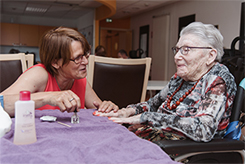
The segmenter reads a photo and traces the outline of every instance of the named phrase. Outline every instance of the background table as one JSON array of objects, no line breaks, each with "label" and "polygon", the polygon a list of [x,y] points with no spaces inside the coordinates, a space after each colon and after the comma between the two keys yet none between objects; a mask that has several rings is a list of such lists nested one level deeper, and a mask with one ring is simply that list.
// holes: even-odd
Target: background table
[{"label": "background table", "polygon": [[[92,114],[94,110],[90,109],[84,109],[78,112],[80,119],[80,124],[71,124],[70,120],[72,113],[62,113],[58,110],[54,110],[36,111],[35,118],[37,142],[27,145],[13,145],[14,129],[14,117],[11,131],[7,133],[4,137],[0,139],[0,164],[9,163],[40,163],[44,164],[51,163],[53,164],[58,163],[67,164],[65,163],[80,164],[86,163],[90,164],[103,163],[109,164],[111,163],[140,164],[144,163],[151,164],[163,164],[178,163],[171,160],[169,156],[156,145],[149,141],[141,139],[121,125],[115,123],[104,117],[93,116]],[[58,121],[70,125],[71,127],[64,126],[55,122],[44,122],[40,121],[40,117],[45,115],[56,116]]]},{"label": "background table", "polygon": [[150,80],[148,81],[147,90],[161,90],[167,85],[169,81],[164,81],[154,80]]},{"label": "background table", "polygon": [[167,85],[169,81],[165,81],[155,80],[149,80],[148,82],[147,89],[150,93],[150,99],[152,96],[152,91],[161,90]]}]

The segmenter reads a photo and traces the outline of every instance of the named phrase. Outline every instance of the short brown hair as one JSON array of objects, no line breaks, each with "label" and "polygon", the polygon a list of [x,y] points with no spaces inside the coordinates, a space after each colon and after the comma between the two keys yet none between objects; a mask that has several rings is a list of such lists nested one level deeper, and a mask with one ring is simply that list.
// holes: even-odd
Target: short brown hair
[{"label": "short brown hair", "polygon": [[49,31],[42,37],[41,42],[39,48],[39,53],[42,65],[43,63],[48,71],[53,77],[56,73],[57,75],[57,71],[52,65],[52,63],[56,60],[63,59],[63,61],[62,65],[68,64],[70,62],[71,54],[71,42],[74,41],[79,41],[81,44],[84,51],[84,53],[90,52],[90,46],[87,41],[85,37],[80,33],[74,29],[62,27],[58,27]]}]

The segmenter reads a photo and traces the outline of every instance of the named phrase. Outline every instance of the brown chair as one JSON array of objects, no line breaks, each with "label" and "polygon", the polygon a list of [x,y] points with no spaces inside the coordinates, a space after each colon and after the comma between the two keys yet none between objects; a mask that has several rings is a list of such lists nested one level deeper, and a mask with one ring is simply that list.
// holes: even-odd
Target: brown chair
[{"label": "brown chair", "polygon": [[88,72],[88,81],[91,85],[94,90],[101,100],[109,100],[113,102],[119,106],[119,108],[125,107],[130,104],[137,103],[145,101],[147,84],[148,82],[151,60],[151,58],[133,59],[120,59],[116,58],[102,57],[92,55],[89,57]]},{"label": "brown chair", "polygon": [[18,54],[0,54],[0,92],[1,92],[7,88],[13,83],[17,80],[17,79],[27,68],[25,55],[24,53],[20,53]]}]

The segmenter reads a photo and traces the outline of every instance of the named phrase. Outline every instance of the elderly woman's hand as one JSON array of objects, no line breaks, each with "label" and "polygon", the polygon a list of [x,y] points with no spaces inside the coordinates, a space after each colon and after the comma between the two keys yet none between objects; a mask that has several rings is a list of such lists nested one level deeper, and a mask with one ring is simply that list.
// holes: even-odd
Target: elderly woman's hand
[{"label": "elderly woman's hand", "polygon": [[96,111],[92,114],[98,116],[111,117],[126,118],[135,114],[135,109],[131,108],[123,108],[117,111],[118,112],[111,111],[107,113],[98,111]]},{"label": "elderly woman's hand", "polygon": [[78,113],[80,110],[81,104],[80,99],[75,93],[70,90],[65,90],[67,91],[50,92],[51,94],[48,99],[49,103],[47,104],[55,106],[59,106],[61,112],[66,112],[64,111],[70,112],[74,112],[76,109]]},{"label": "elderly woman's hand", "polygon": [[112,102],[110,101],[104,101],[100,104],[95,101],[94,104],[97,108],[99,112],[106,113],[113,111],[113,112],[117,112],[119,109],[119,107]]},{"label": "elderly woman's hand", "polygon": [[122,118],[116,117],[110,117],[107,119],[111,120],[116,123],[121,124],[129,124],[133,125],[134,124],[138,124],[136,125],[140,124],[140,120],[141,114],[140,114],[133,116],[125,118],[126,117],[120,117]]}]

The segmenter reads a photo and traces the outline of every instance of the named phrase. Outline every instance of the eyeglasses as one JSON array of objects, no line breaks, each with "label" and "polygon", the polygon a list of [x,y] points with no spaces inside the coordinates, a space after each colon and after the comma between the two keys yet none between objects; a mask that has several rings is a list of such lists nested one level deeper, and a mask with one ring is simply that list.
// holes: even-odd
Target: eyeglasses
[{"label": "eyeglasses", "polygon": [[184,46],[180,47],[172,47],[172,52],[173,50],[174,55],[178,53],[179,49],[182,55],[187,55],[190,50],[193,49],[213,49],[210,47],[195,47]]},{"label": "eyeglasses", "polygon": [[73,59],[70,59],[70,61],[72,61],[76,64],[78,64],[82,62],[84,56],[87,60],[89,58],[90,54],[90,52],[86,52],[88,53],[84,53],[83,55],[80,55]]}]

